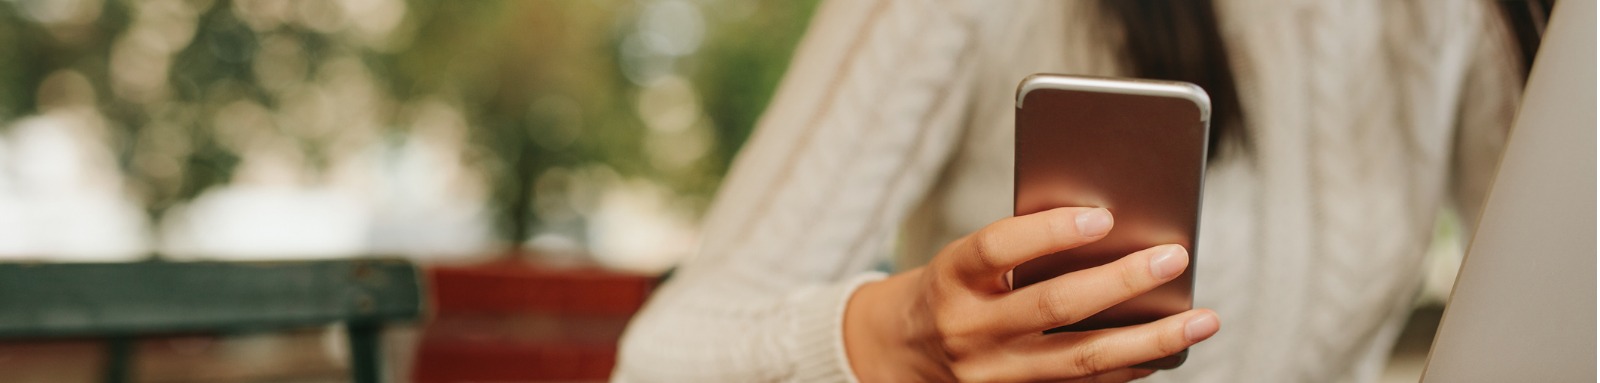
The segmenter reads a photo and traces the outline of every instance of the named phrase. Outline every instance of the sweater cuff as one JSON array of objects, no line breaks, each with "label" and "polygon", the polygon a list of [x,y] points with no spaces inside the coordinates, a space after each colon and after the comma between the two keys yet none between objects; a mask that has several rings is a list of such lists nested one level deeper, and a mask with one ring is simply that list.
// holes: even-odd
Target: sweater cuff
[{"label": "sweater cuff", "polygon": [[793,296],[794,307],[789,355],[793,357],[793,367],[792,382],[849,382],[854,383],[858,381],[849,363],[843,339],[843,325],[845,309],[853,293],[862,285],[885,278],[886,274],[879,272],[871,272],[858,275],[842,282],[804,291]]}]

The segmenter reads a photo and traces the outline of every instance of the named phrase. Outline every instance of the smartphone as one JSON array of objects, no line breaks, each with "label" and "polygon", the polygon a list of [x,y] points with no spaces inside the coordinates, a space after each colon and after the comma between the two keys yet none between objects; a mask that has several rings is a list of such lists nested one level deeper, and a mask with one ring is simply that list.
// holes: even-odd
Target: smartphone
[{"label": "smartphone", "polygon": [[[1106,264],[1137,251],[1163,244],[1182,244],[1192,256],[1190,266],[1178,277],[1148,293],[1119,304],[1076,323],[1046,332],[1085,331],[1148,323],[1192,308],[1197,238],[1202,187],[1207,156],[1210,113],[1209,96],[1198,86],[1184,82],[1043,74],[1036,74],[1023,79],[1017,91],[1015,129],[1014,215],[1021,216],[1060,207],[1097,207],[1109,209],[1115,219],[1114,227],[1103,239],[1080,247],[1037,258],[1014,268],[1011,276],[1012,288],[1017,289],[1079,270]],[[1135,367],[1169,369],[1182,365],[1188,350]]]}]

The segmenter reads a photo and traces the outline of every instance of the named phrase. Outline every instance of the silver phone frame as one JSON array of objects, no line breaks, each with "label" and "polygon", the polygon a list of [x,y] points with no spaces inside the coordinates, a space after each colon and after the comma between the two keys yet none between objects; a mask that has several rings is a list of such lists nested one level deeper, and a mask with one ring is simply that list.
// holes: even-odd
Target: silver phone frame
[{"label": "silver phone frame", "polygon": [[1022,110],[1026,95],[1035,90],[1048,89],[1112,93],[1177,98],[1189,100],[1199,108],[1201,121],[1209,123],[1211,117],[1212,105],[1208,94],[1199,86],[1186,82],[1071,75],[1047,74],[1034,74],[1025,78],[1019,85],[1016,97],[1016,107]]}]

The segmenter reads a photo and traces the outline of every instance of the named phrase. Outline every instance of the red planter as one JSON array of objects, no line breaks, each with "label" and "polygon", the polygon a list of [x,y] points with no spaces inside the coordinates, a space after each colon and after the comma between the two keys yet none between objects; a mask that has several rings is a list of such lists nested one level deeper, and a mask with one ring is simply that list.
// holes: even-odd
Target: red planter
[{"label": "red planter", "polygon": [[603,270],[596,267],[554,267],[526,261],[497,261],[478,265],[429,267],[428,271],[436,315],[424,329],[414,365],[413,378],[416,382],[498,381],[605,381],[614,367],[617,342],[630,316],[642,306],[655,283],[655,277]]}]

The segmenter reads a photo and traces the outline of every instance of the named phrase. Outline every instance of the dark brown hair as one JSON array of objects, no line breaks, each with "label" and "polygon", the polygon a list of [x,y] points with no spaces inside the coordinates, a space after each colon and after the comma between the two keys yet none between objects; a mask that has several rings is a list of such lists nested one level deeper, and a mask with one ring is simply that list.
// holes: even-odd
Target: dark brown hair
[{"label": "dark brown hair", "polygon": [[[1246,128],[1225,40],[1221,36],[1218,19],[1211,0],[1101,0],[1099,4],[1107,17],[1121,27],[1125,63],[1134,77],[1192,82],[1204,88],[1212,98],[1213,110],[1208,159],[1215,160],[1225,149],[1234,148],[1246,154],[1250,151],[1250,138]],[[1554,0],[1500,0],[1501,19],[1510,27],[1520,51],[1525,77],[1532,62]]]},{"label": "dark brown hair", "polygon": [[1248,153],[1250,144],[1226,47],[1211,0],[1102,0],[1100,4],[1107,17],[1120,23],[1124,33],[1123,47],[1125,62],[1134,77],[1191,82],[1205,89],[1211,98],[1213,109],[1208,159],[1215,160],[1228,145]]}]

